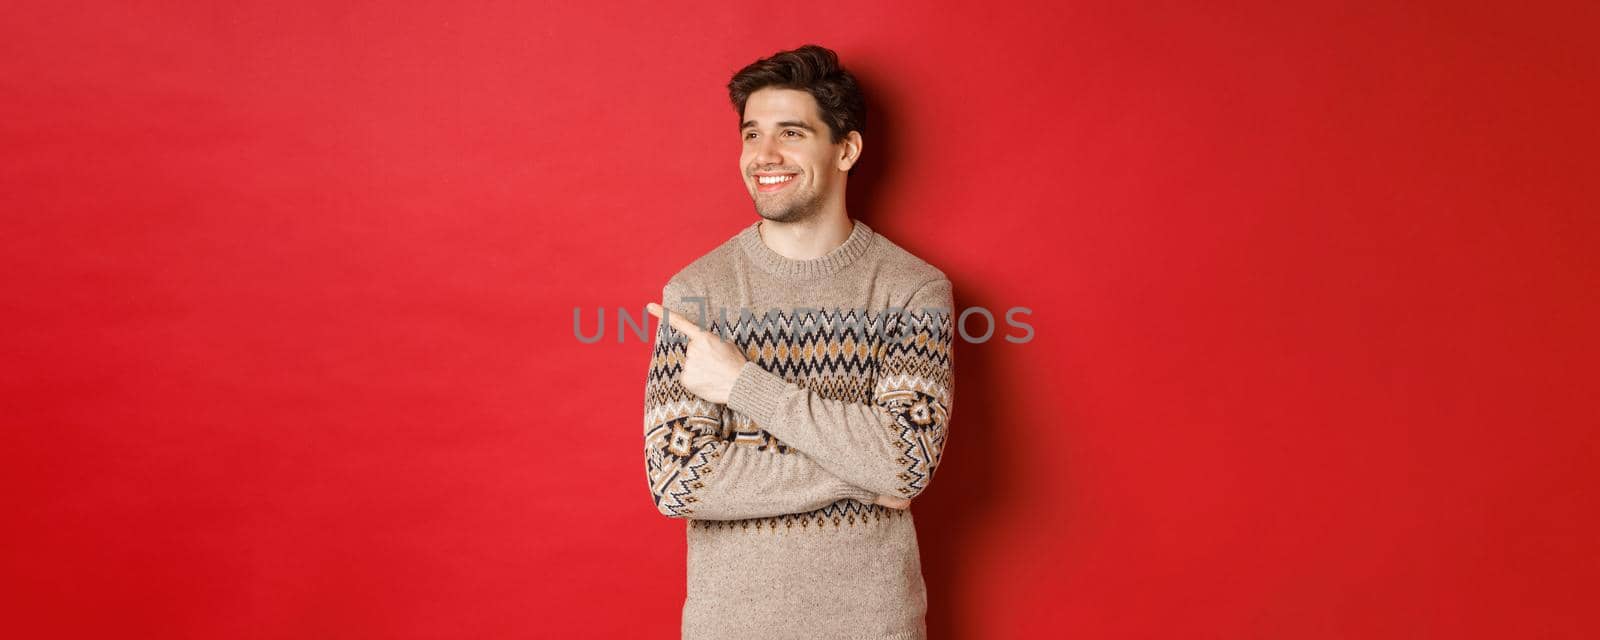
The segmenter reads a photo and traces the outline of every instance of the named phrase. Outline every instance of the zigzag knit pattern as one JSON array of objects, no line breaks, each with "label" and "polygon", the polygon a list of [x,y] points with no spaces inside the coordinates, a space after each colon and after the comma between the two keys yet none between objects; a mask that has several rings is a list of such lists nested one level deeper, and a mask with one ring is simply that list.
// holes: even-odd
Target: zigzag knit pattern
[{"label": "zigzag knit pattern", "polygon": [[755,532],[765,531],[774,532],[781,530],[819,530],[829,526],[836,528],[862,525],[891,518],[906,518],[906,510],[892,509],[876,504],[868,504],[846,499],[817,510],[771,517],[737,520],[690,520],[690,526],[700,529],[715,530],[737,529]]}]

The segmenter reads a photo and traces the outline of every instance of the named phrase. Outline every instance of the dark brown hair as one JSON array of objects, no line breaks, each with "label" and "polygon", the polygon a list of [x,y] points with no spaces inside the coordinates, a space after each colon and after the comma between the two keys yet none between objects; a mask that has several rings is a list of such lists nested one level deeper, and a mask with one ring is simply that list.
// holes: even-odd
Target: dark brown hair
[{"label": "dark brown hair", "polygon": [[747,99],[755,91],[765,88],[783,88],[805,91],[812,95],[818,104],[821,118],[830,130],[831,141],[837,145],[849,131],[856,131],[865,134],[866,108],[864,97],[853,75],[841,66],[834,51],[814,44],[807,44],[792,50],[783,51],[749,64],[734,75],[728,85],[730,100],[741,119]]}]

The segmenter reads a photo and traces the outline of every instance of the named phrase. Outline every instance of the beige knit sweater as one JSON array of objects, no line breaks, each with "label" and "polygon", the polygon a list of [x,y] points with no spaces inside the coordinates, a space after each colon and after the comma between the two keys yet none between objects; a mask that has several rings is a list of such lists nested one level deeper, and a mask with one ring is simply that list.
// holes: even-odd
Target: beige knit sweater
[{"label": "beige knit sweater", "polygon": [[683,607],[682,636],[685,640],[817,639],[838,640],[908,640],[925,638],[926,598],[912,513],[872,504],[877,494],[915,498],[928,486],[946,444],[952,393],[953,302],[951,284],[944,274],[856,220],[847,240],[822,258],[791,260],[764,246],[757,221],[681,270],[664,287],[662,305],[742,346],[748,359],[726,405],[712,404],[687,392],[679,383],[685,336],[659,322],[646,383],[644,432],[647,479],[657,508],[665,516],[687,520],[687,597]]}]

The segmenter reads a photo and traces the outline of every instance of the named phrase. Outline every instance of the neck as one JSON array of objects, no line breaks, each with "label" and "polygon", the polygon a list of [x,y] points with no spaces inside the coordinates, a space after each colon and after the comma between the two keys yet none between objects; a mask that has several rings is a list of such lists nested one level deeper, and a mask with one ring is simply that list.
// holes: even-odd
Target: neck
[{"label": "neck", "polygon": [[850,236],[855,224],[841,208],[836,214],[816,216],[805,221],[782,223],[763,219],[757,229],[763,244],[783,257],[795,260],[807,260],[821,257],[843,244]]}]

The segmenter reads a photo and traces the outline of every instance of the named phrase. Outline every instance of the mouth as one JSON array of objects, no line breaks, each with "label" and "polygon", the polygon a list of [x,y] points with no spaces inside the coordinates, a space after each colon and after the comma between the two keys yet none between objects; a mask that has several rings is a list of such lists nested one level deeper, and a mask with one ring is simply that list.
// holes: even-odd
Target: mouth
[{"label": "mouth", "polygon": [[756,191],[763,193],[777,192],[784,189],[798,177],[798,174],[788,173],[776,173],[764,175],[758,174],[753,176],[756,183]]}]

